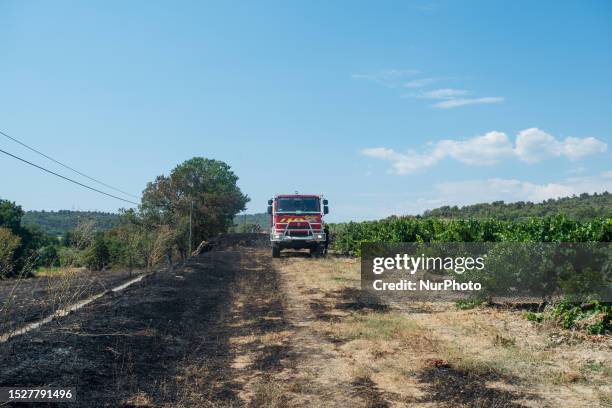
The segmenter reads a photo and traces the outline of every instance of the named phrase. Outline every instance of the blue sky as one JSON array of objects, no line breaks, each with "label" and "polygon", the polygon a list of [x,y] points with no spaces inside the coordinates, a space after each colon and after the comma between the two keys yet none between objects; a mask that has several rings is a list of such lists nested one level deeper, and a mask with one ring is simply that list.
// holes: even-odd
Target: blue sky
[{"label": "blue sky", "polygon": [[[202,156],[227,161],[240,178],[240,187],[252,198],[247,212],[264,212],[267,199],[276,192],[325,193],[331,204],[333,221],[380,218],[392,214],[412,214],[441,205],[498,200],[537,200],[576,193],[612,190],[612,80],[612,3],[605,1],[569,2],[547,1],[492,2],[488,1],[306,2],[129,2],[4,1],[0,3],[0,129],[76,168],[121,189],[139,194],[149,180],[191,157]],[[114,211],[125,204],[71,185],[6,157],[0,157],[0,197],[19,202],[26,209],[92,209]],[[0,148],[69,175],[66,171],[0,136]]]}]

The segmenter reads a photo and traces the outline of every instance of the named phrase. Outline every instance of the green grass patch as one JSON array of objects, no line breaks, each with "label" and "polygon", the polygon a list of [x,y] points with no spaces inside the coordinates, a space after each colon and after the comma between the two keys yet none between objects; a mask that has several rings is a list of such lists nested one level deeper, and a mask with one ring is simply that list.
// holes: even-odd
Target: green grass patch
[{"label": "green grass patch", "polygon": [[551,309],[541,313],[523,312],[523,317],[529,320],[537,323],[541,323],[545,321],[554,321],[561,327],[565,329],[575,329],[583,331],[593,335],[608,334],[612,331],[612,305],[595,301],[590,303],[580,304],[566,302],[558,304]]},{"label": "green grass patch", "polygon": [[421,331],[418,325],[413,321],[398,313],[371,313],[362,315],[355,315],[349,318],[340,324],[340,330],[342,335],[353,340],[357,339],[380,340],[404,340],[415,336],[415,334]]},{"label": "green grass patch", "polygon": [[485,300],[474,298],[469,298],[467,299],[461,299],[457,301],[456,301],[455,305],[457,309],[462,310],[466,310],[475,308],[481,305],[484,301]]}]

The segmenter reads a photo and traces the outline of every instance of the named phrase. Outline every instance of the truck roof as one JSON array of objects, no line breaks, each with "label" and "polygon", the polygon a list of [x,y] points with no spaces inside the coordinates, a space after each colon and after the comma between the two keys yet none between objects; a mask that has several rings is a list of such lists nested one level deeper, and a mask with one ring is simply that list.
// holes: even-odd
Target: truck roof
[{"label": "truck roof", "polygon": [[277,198],[319,198],[322,196],[315,194],[278,194],[274,196]]}]

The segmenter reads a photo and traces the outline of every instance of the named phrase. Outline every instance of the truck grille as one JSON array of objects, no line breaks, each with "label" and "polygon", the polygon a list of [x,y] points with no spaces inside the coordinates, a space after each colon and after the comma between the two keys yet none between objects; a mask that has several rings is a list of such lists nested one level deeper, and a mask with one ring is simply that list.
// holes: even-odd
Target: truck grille
[{"label": "truck grille", "polygon": [[291,223],[288,227],[289,230],[300,229],[309,229],[308,225],[296,225],[298,224],[291,225]]},{"label": "truck grille", "polygon": [[288,231],[288,234],[286,235],[297,237],[301,237],[310,236],[310,230],[306,231],[302,230],[300,231]]}]

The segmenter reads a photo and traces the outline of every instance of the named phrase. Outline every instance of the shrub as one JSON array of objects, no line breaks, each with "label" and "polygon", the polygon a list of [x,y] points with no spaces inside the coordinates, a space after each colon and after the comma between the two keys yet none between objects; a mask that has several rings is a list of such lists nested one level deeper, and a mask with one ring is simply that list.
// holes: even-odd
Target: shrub
[{"label": "shrub", "polygon": [[553,309],[552,316],[556,318],[562,327],[568,329],[574,328],[586,330],[589,334],[603,334],[612,330],[612,305],[602,303],[594,301],[589,303],[582,304],[566,303],[561,303]]},{"label": "shrub", "polygon": [[0,227],[0,278],[12,276],[15,272],[14,258],[17,250],[21,244],[21,239],[12,233],[8,228]]},{"label": "shrub", "polygon": [[57,245],[47,245],[42,247],[37,250],[37,266],[50,267],[60,266],[59,251]]},{"label": "shrub", "polygon": [[524,312],[522,316],[528,320],[538,323],[546,321],[552,321],[564,329],[573,329],[583,331],[594,335],[605,334],[612,331],[612,305],[594,301],[588,303],[580,304],[568,302],[563,302],[542,313]]},{"label": "shrub", "polygon": [[84,265],[89,269],[94,271],[98,271],[103,269],[109,264],[110,258],[110,253],[105,239],[102,234],[97,234],[94,239],[92,245],[88,247],[85,251],[83,258]]},{"label": "shrub", "polygon": [[542,313],[536,313],[528,311],[524,311],[522,315],[526,319],[534,322],[539,323],[543,322],[544,318]]},{"label": "shrub", "polygon": [[82,251],[79,250],[73,247],[61,247],[58,252],[59,263],[61,267],[78,267],[83,266],[82,255]]},{"label": "shrub", "polygon": [[461,299],[455,302],[455,305],[457,309],[462,310],[466,310],[473,309],[483,304],[484,300],[477,298],[473,297],[475,298]]}]

